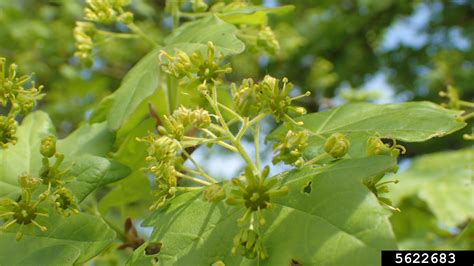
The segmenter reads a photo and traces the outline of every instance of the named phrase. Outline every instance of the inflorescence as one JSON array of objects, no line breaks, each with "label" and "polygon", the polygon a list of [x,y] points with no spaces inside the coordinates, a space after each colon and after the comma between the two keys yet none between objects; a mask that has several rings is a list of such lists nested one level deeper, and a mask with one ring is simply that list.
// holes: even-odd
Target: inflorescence
[{"label": "inflorescence", "polygon": [[0,57],[0,107],[5,108],[7,115],[0,115],[0,149],[6,149],[9,144],[15,145],[17,141],[16,133],[18,122],[17,124],[16,117],[20,114],[25,115],[32,111],[36,103],[42,96],[41,91],[43,87],[42,86],[36,87],[35,82],[31,80],[31,77],[26,75],[18,76],[16,64],[11,64],[7,67],[5,58]]},{"label": "inflorescence", "polygon": [[[175,56],[163,50],[160,57],[163,71],[178,79],[180,86],[192,87],[201,98],[207,103],[206,108],[180,106],[172,114],[160,116],[157,131],[137,140],[148,145],[148,155],[146,159],[149,164],[145,170],[153,175],[156,185],[154,194],[156,199],[150,209],[165,208],[179,193],[201,190],[205,200],[212,202],[224,201],[229,205],[243,209],[242,215],[237,222],[240,229],[234,240],[232,254],[240,254],[246,257],[265,259],[268,255],[263,243],[263,229],[268,222],[264,214],[272,208],[274,198],[286,195],[289,189],[276,178],[268,177],[270,165],[261,165],[260,154],[260,125],[264,119],[271,117],[275,122],[285,124],[289,130],[272,146],[274,153],[273,164],[283,163],[297,167],[320,164],[322,158],[340,159],[345,156],[351,144],[345,135],[338,133],[329,136],[325,144],[323,153],[307,161],[303,155],[311,132],[302,129],[303,123],[292,116],[306,114],[304,107],[294,106],[294,101],[309,95],[309,92],[295,97],[288,96],[293,87],[286,78],[280,80],[267,75],[260,83],[248,78],[239,85],[231,85],[231,104],[224,104],[219,101],[217,90],[223,87],[223,75],[231,72],[230,66],[222,64],[223,56],[218,56],[214,45],[210,43],[205,57],[201,51],[197,51],[190,55],[180,50],[175,50]],[[246,164],[244,172],[229,181],[220,182],[208,174],[191,156],[193,149],[204,144],[209,146],[217,145],[239,155]],[[244,135],[252,135],[255,148],[253,156],[244,149],[241,142]]]}]

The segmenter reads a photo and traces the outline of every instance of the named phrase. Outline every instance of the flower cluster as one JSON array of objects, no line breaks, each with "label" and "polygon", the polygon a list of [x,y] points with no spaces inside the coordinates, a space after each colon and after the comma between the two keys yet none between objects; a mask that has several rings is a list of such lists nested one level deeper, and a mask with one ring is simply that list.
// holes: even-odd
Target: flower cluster
[{"label": "flower cluster", "polygon": [[[457,118],[462,121],[474,118],[474,112],[472,112],[474,106],[474,102],[465,101],[461,99],[458,91],[455,87],[448,85],[446,92],[443,91],[439,92],[439,95],[448,99],[448,103],[440,104],[443,106],[450,109],[459,110],[463,110],[464,114]],[[463,137],[466,140],[474,140],[474,133],[469,134],[464,134]],[[471,109],[471,112],[467,111]]]},{"label": "flower cluster", "polygon": [[109,25],[116,23],[122,23],[130,29],[134,33],[141,37],[146,41],[154,44],[154,42],[135,25],[133,13],[124,10],[124,7],[130,4],[132,0],[86,0],[86,6],[84,10],[84,19],[87,21],[77,21],[74,29],[75,47],[75,51],[74,56],[78,57],[82,64],[87,67],[91,67],[93,62],[93,58],[92,54],[95,44],[102,42],[101,36],[110,37],[125,38],[136,37],[132,34],[124,33],[120,33],[99,29],[103,27],[96,27],[97,23],[105,25],[105,29]]},{"label": "flower cluster", "polygon": [[148,143],[148,155],[146,159],[150,166],[146,169],[154,175],[154,179],[156,183],[157,188],[154,195],[157,199],[150,209],[156,209],[165,206],[169,201],[175,197],[178,175],[178,171],[176,167],[181,161],[181,157],[178,153],[179,149],[177,142],[167,136],[155,136],[151,135],[139,140]]},{"label": "flower cluster", "polygon": [[[186,153],[185,148],[195,146],[197,141],[191,137],[185,136],[186,130],[191,130],[196,129],[207,130],[211,123],[211,118],[208,111],[200,108],[194,109],[189,109],[181,106],[170,116],[163,116],[163,125],[158,126],[159,135],[152,134],[144,138],[137,140],[147,143],[148,147],[148,155],[146,159],[149,163],[148,171],[153,174],[156,183],[157,189],[155,193],[157,200],[151,209],[155,209],[165,206],[170,200],[174,198],[177,191],[178,179],[182,178],[207,184],[204,180],[200,180],[182,173],[186,171],[193,173],[196,172],[183,166],[183,153]],[[203,174],[199,171],[199,175]]]},{"label": "flower cluster", "polygon": [[74,30],[75,46],[76,50],[74,56],[78,57],[81,61],[85,65],[89,67],[92,66],[93,61],[92,57],[92,53],[94,46],[93,40],[96,33],[96,29],[94,24],[90,22],[85,22],[77,21]]},{"label": "flower cluster", "polygon": [[304,130],[295,132],[291,130],[289,130],[286,135],[282,136],[279,142],[275,142],[272,148],[276,154],[273,158],[272,163],[276,164],[282,160],[285,164],[293,164],[297,166],[301,166],[304,162],[302,157],[304,149],[306,148],[309,135],[308,131]]},{"label": "flower cluster", "polygon": [[186,77],[193,83],[202,84],[210,84],[219,83],[223,74],[230,73],[232,70],[228,64],[222,65],[223,57],[224,59],[223,53],[216,57],[216,50],[214,45],[212,42],[208,42],[207,56],[206,57],[198,50],[194,52],[190,57],[184,51],[177,49],[175,51],[176,55],[174,57],[162,49],[159,60],[162,62],[162,67],[165,72],[179,79]]},{"label": "flower cluster", "polygon": [[[391,201],[389,198],[381,196],[381,194],[385,194],[389,192],[389,188],[388,185],[391,184],[398,184],[399,180],[392,180],[381,182],[380,181],[383,177],[386,174],[381,174],[369,179],[364,181],[364,183],[369,189],[377,198],[380,203],[388,208],[393,211],[400,211],[399,209],[393,206]],[[396,169],[394,169],[394,172],[396,172]]]},{"label": "flower cluster", "polygon": [[[38,177],[25,173],[21,174],[17,180],[22,190],[21,196],[19,200],[5,199],[0,202],[0,216],[6,220],[0,230],[8,230],[15,225],[19,226],[16,236],[17,241],[21,239],[23,235],[23,227],[32,225],[38,228],[43,232],[48,229],[39,223],[37,218],[48,217],[48,213],[39,207],[39,205],[49,199],[52,206],[56,212],[64,216],[68,216],[79,212],[77,203],[72,193],[64,185],[65,182],[64,177],[68,172],[68,170],[59,171],[64,156],[60,153],[56,151],[56,141],[54,137],[50,136],[42,140],[40,152],[43,157],[43,166]],[[56,158],[55,164],[50,166],[49,160],[54,157]]]},{"label": "flower cluster", "polygon": [[237,221],[241,227],[239,234],[235,237],[232,252],[234,255],[241,249],[241,255],[251,259],[257,257],[264,259],[268,256],[263,245],[260,231],[260,227],[267,223],[263,211],[272,208],[271,202],[272,198],[286,195],[288,192],[288,187],[284,186],[279,188],[275,188],[278,182],[276,178],[267,178],[269,167],[265,167],[260,174],[255,175],[251,169],[247,167],[242,177],[233,179],[232,183],[235,188],[231,192],[231,196],[227,198],[226,203],[230,205],[245,206],[245,211],[243,216]]},{"label": "flower cluster", "polygon": [[193,12],[205,12],[208,8],[208,6],[204,0],[191,0],[191,3]]},{"label": "flower cluster", "polygon": [[289,97],[289,92],[293,90],[293,85],[289,83],[287,78],[282,78],[282,87],[279,80],[266,74],[262,82],[256,83],[250,79],[244,80],[238,89],[234,84],[232,89],[233,101],[237,112],[244,117],[254,116],[260,113],[271,113],[277,122],[289,122],[298,125],[302,125],[302,122],[297,122],[292,119],[289,114],[301,115],[306,113],[306,110],[302,107],[296,107],[291,105],[293,101],[310,95],[309,91],[302,95],[294,97]]},{"label": "flower cluster", "polygon": [[[261,167],[259,154],[260,122],[266,117],[271,116],[278,122],[286,122],[291,128],[302,123],[294,120],[290,115],[305,113],[305,108],[292,106],[293,101],[310,94],[293,97],[289,96],[292,86],[286,78],[281,81],[267,75],[262,82],[257,83],[250,79],[244,80],[239,88],[233,85],[231,94],[233,102],[225,104],[219,101],[217,86],[222,86],[222,75],[230,72],[230,67],[226,65],[221,66],[222,56],[215,58],[216,49],[212,43],[208,43],[207,58],[197,51],[190,56],[178,49],[173,57],[163,50],[160,58],[163,70],[191,89],[196,89],[207,102],[207,109],[180,106],[170,115],[163,115],[158,118],[157,133],[137,140],[148,144],[148,155],[146,159],[150,164],[145,170],[153,175],[156,185],[154,193],[156,199],[151,209],[166,207],[171,200],[181,193],[200,190],[205,200],[214,203],[223,201],[230,205],[242,208],[243,215],[237,222],[241,230],[235,238],[232,253],[248,257],[264,259],[268,256],[263,244],[263,227],[266,223],[265,212],[271,209],[273,198],[287,194],[289,188],[281,185],[278,179],[268,177],[269,166]],[[217,145],[239,155],[246,164],[244,172],[230,181],[218,181],[209,175],[191,156],[192,151],[202,144]],[[283,143],[274,146],[276,157],[275,162],[282,161],[292,164],[302,161],[301,157],[309,135],[307,131],[295,131],[290,131]],[[252,133],[255,144],[255,155],[254,161],[243,147],[241,140],[246,133]],[[237,133],[234,127],[236,123],[240,123]]]},{"label": "flower cluster", "polygon": [[393,144],[391,145],[383,143],[381,139],[379,137],[373,136],[368,139],[367,144],[367,154],[370,155],[391,155],[389,156],[397,157],[400,153],[400,151],[403,155],[406,151],[405,147],[401,145],[397,144],[395,139],[392,139]]},{"label": "flower cluster", "polygon": [[16,234],[16,240],[20,241],[23,235],[23,230],[24,226],[33,225],[40,229],[43,233],[48,229],[39,223],[38,224],[37,218],[42,217],[48,217],[48,214],[37,206],[44,201],[47,196],[43,193],[38,196],[36,200],[33,201],[31,198],[31,191],[27,188],[23,188],[21,199],[19,201],[15,201],[11,199],[5,199],[0,202],[0,206],[4,208],[0,213],[0,217],[3,217],[7,219],[3,225],[0,229],[5,231],[15,225],[20,226]]},{"label": "flower cluster", "polygon": [[2,116],[4,115],[0,116],[0,148],[6,149],[9,143],[15,145],[17,141],[16,133],[17,127],[17,123],[14,117],[8,116]]},{"label": "flower cluster", "polygon": [[255,26],[241,26],[241,27],[237,35],[241,40],[245,42],[247,48],[252,51],[256,52],[260,52],[262,51],[267,53],[273,55],[277,54],[280,49],[280,45],[273,31],[270,27],[266,26],[257,27]]},{"label": "flower cluster", "polygon": [[104,24],[111,24],[117,22],[121,22],[125,24],[130,24],[133,20],[133,14],[130,12],[124,12],[123,7],[130,4],[131,0],[86,0],[87,6],[85,9],[85,19],[87,20]]},{"label": "flower cluster", "polygon": [[31,112],[36,103],[42,96],[41,91],[43,87],[42,86],[36,87],[34,81],[31,81],[31,77],[26,75],[20,76],[17,75],[17,64],[10,64],[8,68],[6,66],[6,59],[1,57],[0,58],[0,107],[8,108],[8,113],[5,115],[0,115],[0,148],[7,148],[9,143],[15,145],[17,139],[15,135],[17,127],[17,123],[15,119],[18,114],[26,114]]},{"label": "flower cluster", "polygon": [[161,126],[157,129],[164,135],[169,135],[176,139],[181,140],[184,134],[186,129],[192,126],[196,128],[201,129],[209,127],[211,123],[211,119],[209,113],[205,110],[200,108],[193,110],[181,106],[176,110],[174,111],[173,115],[169,117],[165,115],[163,121],[163,126]]}]

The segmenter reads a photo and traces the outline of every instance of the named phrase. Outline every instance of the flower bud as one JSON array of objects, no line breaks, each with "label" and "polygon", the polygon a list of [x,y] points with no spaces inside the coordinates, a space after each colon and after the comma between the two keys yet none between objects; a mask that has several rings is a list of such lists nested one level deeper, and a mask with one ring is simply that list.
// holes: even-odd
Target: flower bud
[{"label": "flower bud", "polygon": [[217,184],[211,184],[204,192],[204,196],[207,201],[214,202],[218,202],[224,199],[225,199],[226,195],[225,190],[221,185]]},{"label": "flower bud", "polygon": [[238,235],[234,239],[234,245],[232,249],[232,255],[236,255],[239,250],[241,255],[249,259],[253,259],[258,256],[262,259],[266,258],[267,254],[263,246],[261,236],[253,229],[247,228],[245,229],[241,229]]},{"label": "flower bud", "polygon": [[55,191],[53,195],[54,205],[55,208],[57,212],[65,216],[69,216],[73,214],[79,213],[78,207],[75,199],[71,191],[63,187]]},{"label": "flower bud", "polygon": [[198,109],[191,112],[190,117],[191,122],[195,127],[200,128],[208,128],[211,123],[211,119],[209,114],[208,111],[207,111],[203,109]]},{"label": "flower bud", "polygon": [[272,161],[275,164],[281,161],[287,164],[294,164],[298,163],[300,166],[302,162],[301,157],[305,148],[306,148],[309,135],[309,132],[305,130],[295,132],[290,129],[287,134],[280,139],[280,143],[275,143],[272,148],[276,154]]},{"label": "flower bud", "polygon": [[48,136],[42,140],[40,148],[40,153],[45,157],[49,158],[53,157],[56,153],[56,138],[53,136]]},{"label": "flower bud", "polygon": [[338,133],[333,133],[326,141],[324,147],[325,152],[332,156],[334,158],[340,158],[344,156],[347,152],[349,150],[350,144],[349,140],[347,138],[344,134]]},{"label": "flower bud", "polygon": [[29,174],[25,173],[24,173],[19,176],[18,180],[21,187],[27,189],[31,189],[33,188],[41,182],[42,181],[38,178],[34,177]]},{"label": "flower bud", "polygon": [[125,24],[130,24],[132,23],[134,18],[133,13],[129,12],[125,12],[118,17],[118,21],[119,21]]},{"label": "flower bud", "polygon": [[0,114],[0,148],[2,148],[6,149],[9,143],[15,145],[17,140],[16,136],[17,124],[16,120],[12,117],[6,116],[1,116]]},{"label": "flower bud", "polygon": [[259,91],[258,85],[256,85],[252,79],[244,79],[239,89],[233,84],[233,100],[236,111],[240,114],[245,117],[250,117],[258,114],[261,110],[263,106],[261,101],[259,101],[258,91]]},{"label": "flower bud", "polygon": [[192,0],[192,8],[193,12],[205,12],[207,10],[208,6],[203,0]]},{"label": "flower bud", "polygon": [[367,151],[368,155],[380,155],[389,154],[391,151],[390,147],[389,147],[381,141],[381,139],[377,137],[371,137],[368,139],[367,146]]}]

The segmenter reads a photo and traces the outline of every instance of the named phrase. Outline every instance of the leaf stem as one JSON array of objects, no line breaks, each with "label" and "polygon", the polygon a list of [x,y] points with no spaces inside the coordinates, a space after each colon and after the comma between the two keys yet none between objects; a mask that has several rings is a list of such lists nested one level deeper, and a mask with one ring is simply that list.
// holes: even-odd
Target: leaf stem
[{"label": "leaf stem", "polygon": [[258,115],[251,120],[249,121],[248,125],[250,128],[253,124],[257,124],[259,122],[269,114],[267,113],[262,113]]},{"label": "leaf stem", "polygon": [[461,100],[459,100],[460,105],[468,107],[473,107],[474,109],[474,103],[472,102],[465,101]]},{"label": "leaf stem", "polygon": [[222,108],[233,115],[238,119],[241,121],[242,121],[245,119],[242,117],[237,113],[223,104],[219,103],[218,102],[218,106]]},{"label": "leaf stem", "polygon": [[[211,124],[211,127],[223,133],[228,136],[229,140],[234,146],[237,150],[237,151],[241,156],[247,164],[247,165],[251,167],[256,174],[258,170],[252,161],[247,153],[243,148],[239,140],[231,132],[229,128],[220,111],[217,99],[217,92],[216,85],[212,85],[212,98],[208,95],[206,95],[206,98],[209,102],[211,106],[214,110],[216,114],[216,117],[222,128],[221,128],[216,125]],[[238,132],[244,131],[248,129],[248,125],[244,122],[241,130]]]},{"label": "leaf stem", "polygon": [[109,37],[118,38],[122,38],[126,39],[131,38],[137,38],[138,36],[136,34],[124,33],[111,32],[102,30],[97,30],[98,33],[105,36]]},{"label": "leaf stem", "polygon": [[213,183],[217,183],[217,180],[213,178],[204,171],[199,165],[191,156],[186,150],[181,147],[181,144],[180,147],[183,153],[192,163],[200,173],[202,177],[206,178],[208,180]]},{"label": "leaf stem", "polygon": [[461,116],[462,119],[466,121],[467,120],[472,119],[470,118],[474,118],[474,112],[472,112],[463,116]]},{"label": "leaf stem", "polygon": [[178,177],[192,181],[206,186],[210,185],[212,184],[204,180],[202,180],[198,178],[194,177],[178,172],[177,175]]},{"label": "leaf stem", "polygon": [[314,164],[327,157],[329,155],[325,152],[323,153],[322,153],[316,156],[310,160],[304,163],[303,166],[305,166],[309,165]]},{"label": "leaf stem", "polygon": [[258,122],[255,127],[254,134],[254,139],[255,153],[256,165],[257,169],[260,169],[260,154],[259,143],[260,129],[260,125]]},{"label": "leaf stem", "polygon": [[185,12],[181,12],[180,10],[179,14],[180,16],[190,18],[198,18],[207,16],[211,14],[213,14],[213,12],[201,12],[197,13]]},{"label": "leaf stem", "polygon": [[186,192],[200,190],[203,188],[201,187],[177,187],[175,188],[177,191]]}]

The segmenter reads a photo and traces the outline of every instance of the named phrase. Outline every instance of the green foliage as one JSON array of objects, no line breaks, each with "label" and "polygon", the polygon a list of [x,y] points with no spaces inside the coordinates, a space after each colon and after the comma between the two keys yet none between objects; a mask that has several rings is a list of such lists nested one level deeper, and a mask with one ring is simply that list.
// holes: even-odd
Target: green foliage
[{"label": "green foliage", "polygon": [[426,203],[427,207],[440,222],[449,227],[460,225],[472,219],[474,214],[474,204],[471,199],[473,194],[472,185],[472,163],[474,156],[474,151],[470,149],[432,154],[430,154],[414,159],[408,170],[395,176],[401,183],[394,188],[390,195],[394,202],[400,202],[406,198],[416,197]]},{"label": "green foliage", "polygon": [[389,197],[404,211],[395,214],[390,218],[401,249],[417,249],[421,248],[440,249],[472,249],[472,220],[474,213],[474,206],[472,200],[472,162],[474,154],[472,149],[461,150],[424,155],[414,159],[409,168],[404,172],[393,176],[400,181],[398,185],[393,187]]},{"label": "green foliage", "polygon": [[[440,1],[405,2],[401,1],[278,1],[296,4],[267,7],[257,1],[225,0],[150,1],[146,0],[86,0],[84,4],[66,0],[50,1],[0,1],[0,67],[0,265],[51,264],[138,265],[379,265],[381,250],[402,248],[431,249],[472,249],[474,206],[472,202],[472,149],[444,151],[448,142],[443,137],[449,134],[459,148],[474,138],[467,126],[474,113],[467,86],[472,80],[471,45],[463,48],[456,43],[437,44],[436,38],[418,47],[384,47],[382,37],[399,17],[441,2],[442,7],[430,12],[438,16],[420,29],[429,36],[450,36],[459,28],[457,39],[468,36],[472,21],[466,18],[465,3]],[[396,92],[413,91],[413,99],[440,101],[438,94],[448,100],[440,105],[424,100],[392,104],[367,103],[379,98],[371,91],[358,89],[374,74],[386,76]],[[18,75],[16,64],[8,65],[3,56],[20,64],[21,73],[37,72],[34,77]],[[424,142],[434,148],[411,151],[414,143]],[[398,173],[399,163],[411,162],[410,167]],[[441,150],[435,154],[422,155],[429,150]],[[342,99],[350,103],[335,106]],[[215,174],[223,169],[226,175]],[[45,85],[36,87],[34,81]]]},{"label": "green foliage", "polygon": [[100,218],[86,214],[80,214],[70,217],[52,216],[47,226],[54,229],[43,233],[27,234],[24,235],[22,241],[15,241],[15,233],[2,233],[0,236],[0,245],[3,247],[0,252],[2,260],[2,264],[14,265],[37,264],[70,264],[83,263],[89,260],[96,255],[114,240],[115,234]]},{"label": "green foliage", "polygon": [[[367,147],[366,143],[371,136],[376,136],[381,138],[396,139],[408,142],[416,142],[425,141],[434,137],[441,137],[463,128],[466,124],[463,120],[457,119],[461,114],[461,112],[449,110],[428,102],[411,102],[402,104],[388,105],[380,105],[364,103],[347,104],[336,108],[303,116],[296,120],[304,122],[304,128],[310,131],[309,144],[310,148],[306,149],[306,157],[310,158],[321,152],[321,148],[326,139],[329,135],[337,132],[346,134],[349,141],[353,144],[349,152],[350,157],[360,157],[367,156]],[[285,131],[285,128],[279,128],[267,137],[271,139]]]},{"label": "green foliage", "polygon": [[[288,263],[292,260],[311,265],[322,263],[329,265],[351,264],[356,265],[377,265],[380,260],[380,249],[392,249],[396,247],[385,210],[378,204],[376,199],[361,183],[361,179],[389,171],[396,163],[389,157],[371,157],[369,158],[346,161],[317,169],[310,167],[284,173],[276,177],[279,183],[289,186],[289,194],[274,201],[274,209],[268,213],[268,227],[263,235],[269,258],[259,263],[265,265],[274,265],[283,262]],[[152,260],[154,255],[146,256],[143,251],[149,242],[161,242],[163,247],[157,256],[161,264],[191,264],[208,265],[220,260],[231,265],[252,265],[256,262],[237,256],[230,256],[230,249],[237,230],[232,224],[243,213],[243,209],[236,210],[223,203],[214,203],[205,201],[201,192],[178,196],[170,208],[153,213],[151,217],[145,221],[143,225],[156,227],[148,243],[136,250],[129,264],[133,265]],[[330,251],[335,249],[352,255],[342,256]]]}]

